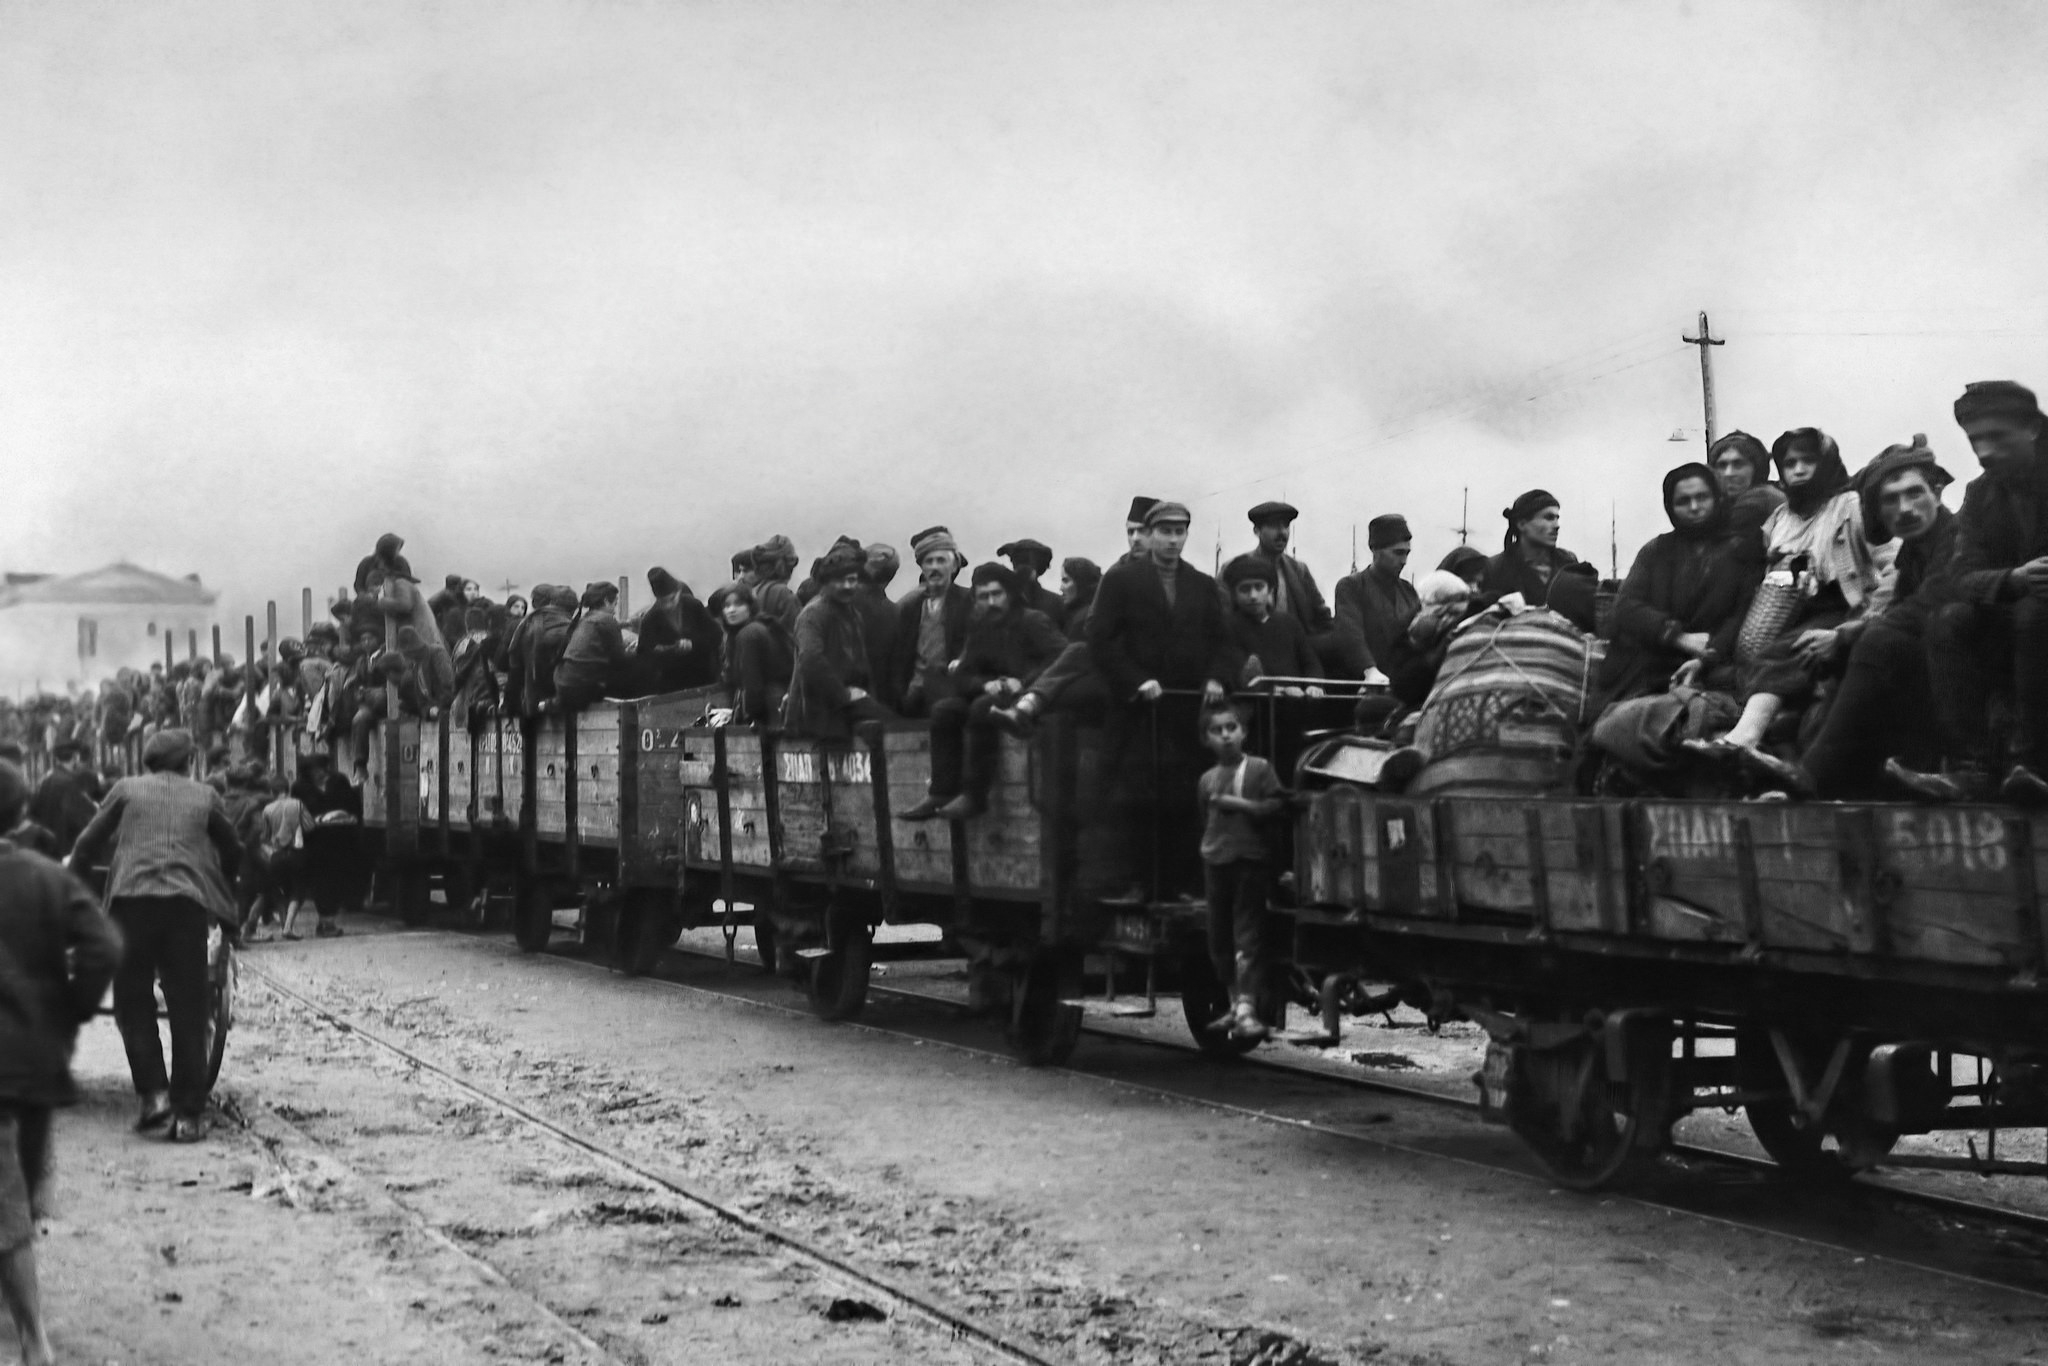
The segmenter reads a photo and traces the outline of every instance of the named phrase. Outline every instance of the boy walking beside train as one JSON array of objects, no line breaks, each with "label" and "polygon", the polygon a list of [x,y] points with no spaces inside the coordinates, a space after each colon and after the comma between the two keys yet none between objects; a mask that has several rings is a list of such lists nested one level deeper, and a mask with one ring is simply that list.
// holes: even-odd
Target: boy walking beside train
[{"label": "boy walking beside train", "polygon": [[1267,841],[1260,822],[1278,813],[1283,806],[1282,788],[1269,760],[1245,754],[1245,728],[1239,713],[1226,703],[1203,711],[1202,739],[1217,761],[1199,780],[1198,798],[1206,819],[1200,847],[1204,867],[1210,954],[1219,983],[1232,995],[1231,1009],[1206,1027],[1242,1040],[1262,1041],[1269,1031],[1256,1013],[1257,996],[1268,966],[1265,934],[1269,865]]}]

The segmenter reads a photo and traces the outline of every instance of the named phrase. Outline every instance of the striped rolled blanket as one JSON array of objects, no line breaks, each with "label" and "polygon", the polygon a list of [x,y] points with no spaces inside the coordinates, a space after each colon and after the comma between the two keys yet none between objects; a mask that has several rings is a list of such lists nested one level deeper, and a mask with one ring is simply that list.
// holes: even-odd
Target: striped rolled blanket
[{"label": "striped rolled blanket", "polygon": [[1469,621],[1453,641],[1433,689],[1421,709],[1414,744],[1430,761],[1476,747],[1500,747],[1503,715],[1523,720],[1541,717],[1562,723],[1562,732],[1575,742],[1580,728],[1588,722],[1593,680],[1604,651],[1602,642],[1581,632],[1562,616],[1540,607],[1509,616],[1495,609]]}]

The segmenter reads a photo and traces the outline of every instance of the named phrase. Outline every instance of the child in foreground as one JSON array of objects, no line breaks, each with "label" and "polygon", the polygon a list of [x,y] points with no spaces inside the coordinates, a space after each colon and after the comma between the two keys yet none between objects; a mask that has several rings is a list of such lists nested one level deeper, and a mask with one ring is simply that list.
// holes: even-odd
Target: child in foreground
[{"label": "child in foreground", "polygon": [[1265,926],[1269,869],[1267,844],[1259,823],[1282,809],[1282,789],[1270,762],[1244,752],[1245,727],[1237,711],[1226,705],[1205,711],[1201,723],[1204,743],[1217,761],[1200,779],[1198,793],[1206,822],[1201,844],[1209,918],[1209,949],[1218,980],[1233,996],[1230,1010],[1208,1026],[1213,1030],[1227,1030],[1235,1038],[1256,1041],[1266,1038],[1266,1027],[1256,1015],[1256,998],[1266,970]]}]

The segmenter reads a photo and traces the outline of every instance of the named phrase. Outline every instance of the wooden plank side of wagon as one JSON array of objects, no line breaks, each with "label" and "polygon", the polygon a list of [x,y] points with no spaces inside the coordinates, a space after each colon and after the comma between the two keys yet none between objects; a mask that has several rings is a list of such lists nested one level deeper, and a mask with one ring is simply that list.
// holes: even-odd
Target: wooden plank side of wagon
[{"label": "wooden plank side of wagon", "polygon": [[[696,726],[708,709],[726,705],[725,690],[712,688],[648,697],[635,702],[633,725],[624,740],[632,750],[633,808],[630,818],[621,817],[621,877],[641,885],[673,885],[684,864],[692,814],[691,788],[709,788],[711,760],[710,733]],[[692,758],[690,736],[702,734],[702,762]],[[696,811],[716,810],[715,802],[707,808],[699,804]]]},{"label": "wooden plank side of wagon", "polygon": [[617,847],[620,827],[621,741],[622,719],[629,713],[631,705],[604,701],[575,714],[576,742],[573,769],[576,829],[581,844],[591,847]]}]

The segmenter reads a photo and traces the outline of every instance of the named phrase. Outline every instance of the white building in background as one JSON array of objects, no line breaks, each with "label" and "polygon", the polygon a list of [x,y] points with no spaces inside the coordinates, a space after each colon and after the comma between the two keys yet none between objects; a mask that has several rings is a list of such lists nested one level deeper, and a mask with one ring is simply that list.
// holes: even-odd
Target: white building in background
[{"label": "white building in background", "polygon": [[13,697],[37,690],[63,692],[100,681],[124,667],[142,669],[165,659],[167,635],[179,660],[187,658],[192,633],[197,633],[200,651],[208,651],[217,593],[202,586],[196,575],[176,579],[122,561],[93,571],[67,576],[8,574],[0,592],[0,690]]}]

